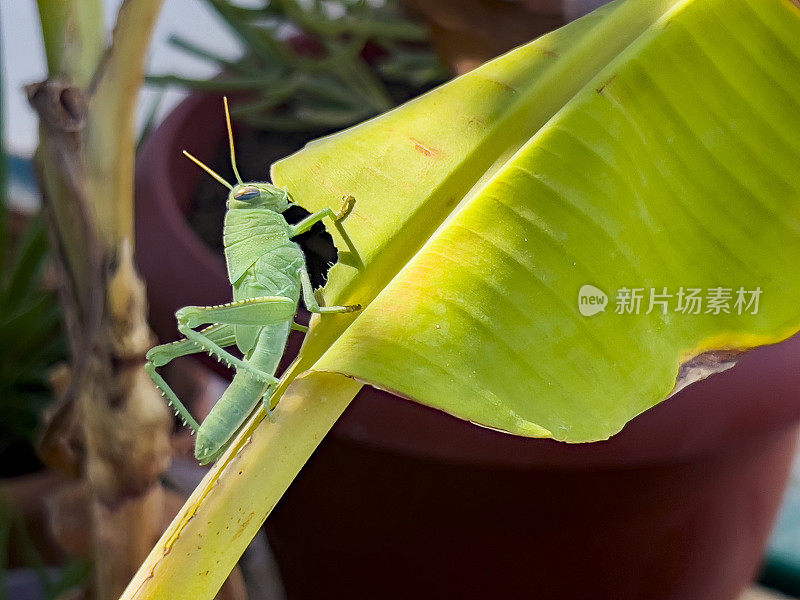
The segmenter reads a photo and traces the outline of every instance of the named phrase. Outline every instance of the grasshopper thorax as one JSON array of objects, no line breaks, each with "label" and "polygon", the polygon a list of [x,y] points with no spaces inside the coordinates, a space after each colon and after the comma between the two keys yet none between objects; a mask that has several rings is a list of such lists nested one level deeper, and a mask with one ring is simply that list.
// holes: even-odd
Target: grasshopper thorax
[{"label": "grasshopper thorax", "polygon": [[282,213],[292,205],[291,199],[287,191],[276,187],[268,183],[242,183],[233,187],[228,195],[227,205],[228,209],[247,209],[258,208],[271,210],[278,213]]}]

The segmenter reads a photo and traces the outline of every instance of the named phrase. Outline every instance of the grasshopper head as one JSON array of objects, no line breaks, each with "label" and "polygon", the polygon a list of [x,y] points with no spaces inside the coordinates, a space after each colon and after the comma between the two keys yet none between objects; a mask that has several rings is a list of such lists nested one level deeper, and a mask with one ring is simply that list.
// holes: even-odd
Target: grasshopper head
[{"label": "grasshopper head", "polygon": [[239,173],[236,162],[234,143],[227,98],[223,98],[230,150],[231,165],[238,184],[232,185],[201,161],[184,150],[184,154],[219,182],[230,190],[227,202],[228,209],[238,209],[259,208],[271,210],[278,213],[282,213],[292,205],[291,199],[287,191],[276,187],[268,183],[244,183]]},{"label": "grasshopper head", "polygon": [[292,203],[289,195],[287,191],[276,187],[267,183],[242,183],[233,187],[230,192],[227,205],[229,209],[256,208],[265,208],[280,213],[284,212]]}]

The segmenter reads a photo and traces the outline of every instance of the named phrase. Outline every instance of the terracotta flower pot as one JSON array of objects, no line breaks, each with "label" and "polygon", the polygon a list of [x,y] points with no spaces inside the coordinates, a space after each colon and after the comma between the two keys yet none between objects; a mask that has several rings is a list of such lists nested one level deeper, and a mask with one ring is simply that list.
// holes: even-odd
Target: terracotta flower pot
[{"label": "terracotta flower pot", "polygon": [[[268,520],[268,530],[290,598],[501,598],[651,600],[733,600],[756,571],[786,483],[800,420],[800,336],[745,355],[734,369],[691,386],[633,421],[621,434],[606,442],[578,445],[518,438],[483,429],[366,387],[320,447]],[[208,160],[223,141],[224,127],[217,98],[192,96],[176,109],[146,144],[137,168],[137,250],[140,267],[147,280],[153,327],[166,340],[175,337],[173,311],[184,304],[210,304],[226,301],[230,294],[222,257],[209,250],[190,229],[184,217],[200,171],[179,154],[183,147]]]}]

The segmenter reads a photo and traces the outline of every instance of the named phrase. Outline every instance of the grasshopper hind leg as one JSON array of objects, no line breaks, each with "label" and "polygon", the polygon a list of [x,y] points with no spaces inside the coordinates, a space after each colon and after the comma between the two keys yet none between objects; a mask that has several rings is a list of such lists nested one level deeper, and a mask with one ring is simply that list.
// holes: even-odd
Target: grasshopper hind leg
[{"label": "grasshopper hind leg", "polygon": [[[146,358],[145,370],[158,388],[167,399],[170,405],[175,411],[176,415],[182,419],[183,423],[191,428],[193,433],[197,432],[199,425],[171,388],[157,371],[157,368],[165,365],[174,359],[179,357],[198,353],[204,351],[203,347],[188,339],[184,339],[179,341],[156,346],[147,353]],[[235,334],[233,326],[214,324],[204,329],[203,333],[209,338],[223,346],[228,346],[235,343]]]},{"label": "grasshopper hind leg", "polygon": [[262,296],[215,306],[188,306],[177,311],[178,330],[191,341],[238,370],[245,371],[267,384],[274,384],[278,382],[277,378],[252,366],[246,361],[238,358],[225,351],[212,336],[207,335],[207,329],[196,331],[193,327],[209,323],[228,325],[248,325],[263,326],[280,323],[292,320],[297,310],[296,302],[290,298],[282,296]]},{"label": "grasshopper hind leg", "polygon": [[182,419],[183,424],[190,427],[193,434],[198,431],[199,425],[166,382],[156,370],[156,365],[148,360],[145,366],[146,371],[155,384],[166,398],[169,404],[174,410],[176,415]]}]

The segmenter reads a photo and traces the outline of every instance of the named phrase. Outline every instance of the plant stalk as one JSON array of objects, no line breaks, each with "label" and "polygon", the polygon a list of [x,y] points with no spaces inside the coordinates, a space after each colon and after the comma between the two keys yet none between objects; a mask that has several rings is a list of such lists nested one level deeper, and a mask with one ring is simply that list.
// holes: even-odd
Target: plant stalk
[{"label": "plant stalk", "polygon": [[254,415],[225,454],[206,476],[156,545],[119,600],[209,600],[214,597],[242,553],[302,467],[361,387],[360,383],[333,373],[312,373],[291,384],[270,416],[266,419],[264,409]]},{"label": "plant stalk", "polygon": [[168,411],[143,369],[143,356],[154,340],[147,324],[146,290],[133,265],[133,190],[135,102],[142,82],[145,55],[162,0],[125,0],[120,8],[111,44],[107,46],[101,0],[38,0],[49,73],[48,80],[28,87],[29,98],[40,118],[40,144],[35,156],[45,208],[50,225],[51,245],[61,284],[60,292],[72,357],[68,384],[51,412],[38,446],[44,463],[86,480],[90,496],[95,563],[94,599],[109,600],[116,598],[162,528],[164,493],[159,481],[171,458],[169,439],[171,424]]}]

